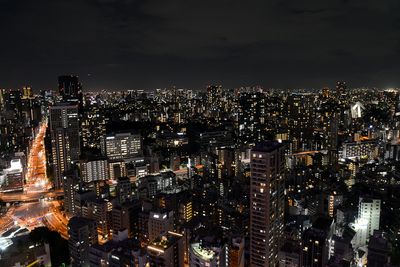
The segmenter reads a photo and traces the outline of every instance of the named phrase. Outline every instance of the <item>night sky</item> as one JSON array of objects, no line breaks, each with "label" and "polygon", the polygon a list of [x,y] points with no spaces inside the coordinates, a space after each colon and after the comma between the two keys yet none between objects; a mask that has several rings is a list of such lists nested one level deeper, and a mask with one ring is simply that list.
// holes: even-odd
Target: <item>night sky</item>
[{"label": "night sky", "polygon": [[400,86],[400,1],[356,0],[314,0],[310,1],[292,0],[233,1],[223,0],[172,0],[146,1],[124,0],[0,0],[0,88],[18,88],[25,84],[31,84],[36,90],[56,88],[58,74],[79,74],[85,89],[150,89],[173,86],[200,89],[211,83],[220,83],[227,87],[258,85],[269,87],[289,88],[334,86],[335,80],[346,80],[352,86],[367,86],[390,87]]}]

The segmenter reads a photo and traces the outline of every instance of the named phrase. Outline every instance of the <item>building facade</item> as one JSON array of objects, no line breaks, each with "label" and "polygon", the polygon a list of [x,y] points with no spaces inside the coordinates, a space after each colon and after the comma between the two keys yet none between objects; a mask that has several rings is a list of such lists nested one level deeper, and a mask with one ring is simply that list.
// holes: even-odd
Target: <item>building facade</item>
[{"label": "building facade", "polygon": [[283,235],[284,217],[284,172],[285,168],[284,155],[284,145],[275,141],[267,141],[258,144],[252,149],[251,154],[250,215],[250,265],[256,267],[263,267],[276,266],[278,263],[278,254],[281,244],[281,240]]}]

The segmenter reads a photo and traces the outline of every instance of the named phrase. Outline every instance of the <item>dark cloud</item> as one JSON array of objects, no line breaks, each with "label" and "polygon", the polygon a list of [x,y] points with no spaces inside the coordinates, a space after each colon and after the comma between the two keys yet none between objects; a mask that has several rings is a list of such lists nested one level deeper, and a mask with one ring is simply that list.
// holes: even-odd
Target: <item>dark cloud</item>
[{"label": "dark cloud", "polygon": [[30,1],[0,0],[0,87],[18,87],[28,82],[37,88],[54,88],[57,74],[76,73],[80,75],[87,88],[145,88],[164,87],[172,85],[199,88],[211,82],[222,82],[226,87],[259,84],[268,87],[319,87],[333,84],[334,80],[345,79],[355,86],[391,86],[400,84],[399,22],[400,3],[396,0],[381,1],[367,0],[310,0],[306,1],[290,0],[258,0],[250,1],[228,0],[213,1],[161,0],[44,0]]}]

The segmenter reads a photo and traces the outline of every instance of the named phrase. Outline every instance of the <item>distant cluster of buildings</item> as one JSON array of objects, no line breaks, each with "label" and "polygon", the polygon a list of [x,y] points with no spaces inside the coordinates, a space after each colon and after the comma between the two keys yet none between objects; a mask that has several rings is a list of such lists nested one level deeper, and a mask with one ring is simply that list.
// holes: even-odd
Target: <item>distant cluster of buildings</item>
[{"label": "distant cluster of buildings", "polygon": [[[84,92],[77,76],[60,76],[58,94],[45,94],[49,122],[46,146],[49,173],[55,188],[64,191],[63,207],[69,218],[68,240],[72,266],[158,266],[253,267],[282,266],[293,267],[396,266],[395,257],[391,257],[400,245],[399,232],[400,224],[399,215],[400,199],[396,194],[400,184],[399,155],[400,96],[397,90],[349,89],[345,82],[338,82],[333,90],[268,90],[258,87],[230,89],[212,85],[202,92],[173,88],[150,91],[132,90],[125,92]],[[13,160],[0,177],[7,186],[6,179],[17,180],[17,173],[23,173],[23,162]]]}]

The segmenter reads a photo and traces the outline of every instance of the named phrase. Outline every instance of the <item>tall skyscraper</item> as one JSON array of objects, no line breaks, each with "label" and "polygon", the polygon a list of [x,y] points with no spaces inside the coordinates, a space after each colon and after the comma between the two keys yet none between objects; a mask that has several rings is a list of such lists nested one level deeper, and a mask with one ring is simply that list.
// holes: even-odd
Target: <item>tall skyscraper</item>
[{"label": "tall skyscraper", "polygon": [[70,213],[71,214],[75,214],[75,196],[76,192],[80,189],[80,183],[77,171],[76,170],[72,170],[63,174],[63,179],[64,201],[64,205],[66,212]]},{"label": "tall skyscraper", "polygon": [[239,136],[242,141],[253,142],[259,142],[264,139],[266,135],[266,131],[267,105],[266,106],[267,99],[264,94],[259,92],[253,93],[245,93],[241,94],[238,100],[239,105],[238,114],[238,132]]},{"label": "tall skyscraper", "polygon": [[366,222],[367,224],[367,233],[366,239],[368,240],[370,236],[374,235],[374,230],[379,230],[380,224],[381,201],[381,200],[377,199],[365,198],[360,198],[359,203],[358,215],[358,219]]},{"label": "tall skyscraper", "polygon": [[250,265],[253,267],[265,267],[276,266],[278,263],[278,254],[283,236],[284,218],[284,171],[285,167],[284,156],[284,147],[281,143],[274,141],[266,141],[256,145],[251,152],[251,169],[250,202]]},{"label": "tall skyscraper", "polygon": [[346,93],[347,87],[346,82],[342,81],[338,81],[336,84],[336,94],[338,98],[339,96],[339,98]]},{"label": "tall skyscraper", "polygon": [[68,170],[71,166],[73,161],[79,160],[80,151],[79,128],[78,109],[77,105],[60,104],[55,106],[50,107],[50,128],[52,148],[52,155],[54,164],[53,168],[54,178],[54,184],[57,189],[62,188],[62,176],[64,171]]},{"label": "tall skyscraper", "polygon": [[294,152],[310,149],[310,141],[312,138],[312,134],[314,130],[315,124],[314,117],[315,119],[315,96],[310,93],[294,93],[289,95],[287,99],[288,124],[289,130],[289,136],[292,142],[292,146],[291,150]]},{"label": "tall skyscraper", "polygon": [[58,79],[59,94],[63,97],[63,101],[70,102],[81,102],[82,98],[82,86],[77,76],[71,75],[66,75],[62,76],[59,76]]},{"label": "tall skyscraper", "polygon": [[300,264],[301,267],[323,267],[327,266],[328,261],[331,242],[334,230],[334,224],[332,219],[320,217],[314,222],[312,227],[308,229],[303,233],[302,240],[302,248]]},{"label": "tall skyscraper", "polygon": [[97,231],[98,235],[102,241],[106,241],[110,239],[111,227],[111,219],[112,203],[105,199],[97,198],[95,199],[89,200],[86,202],[86,206],[83,210],[83,216],[95,220],[97,223]]}]

